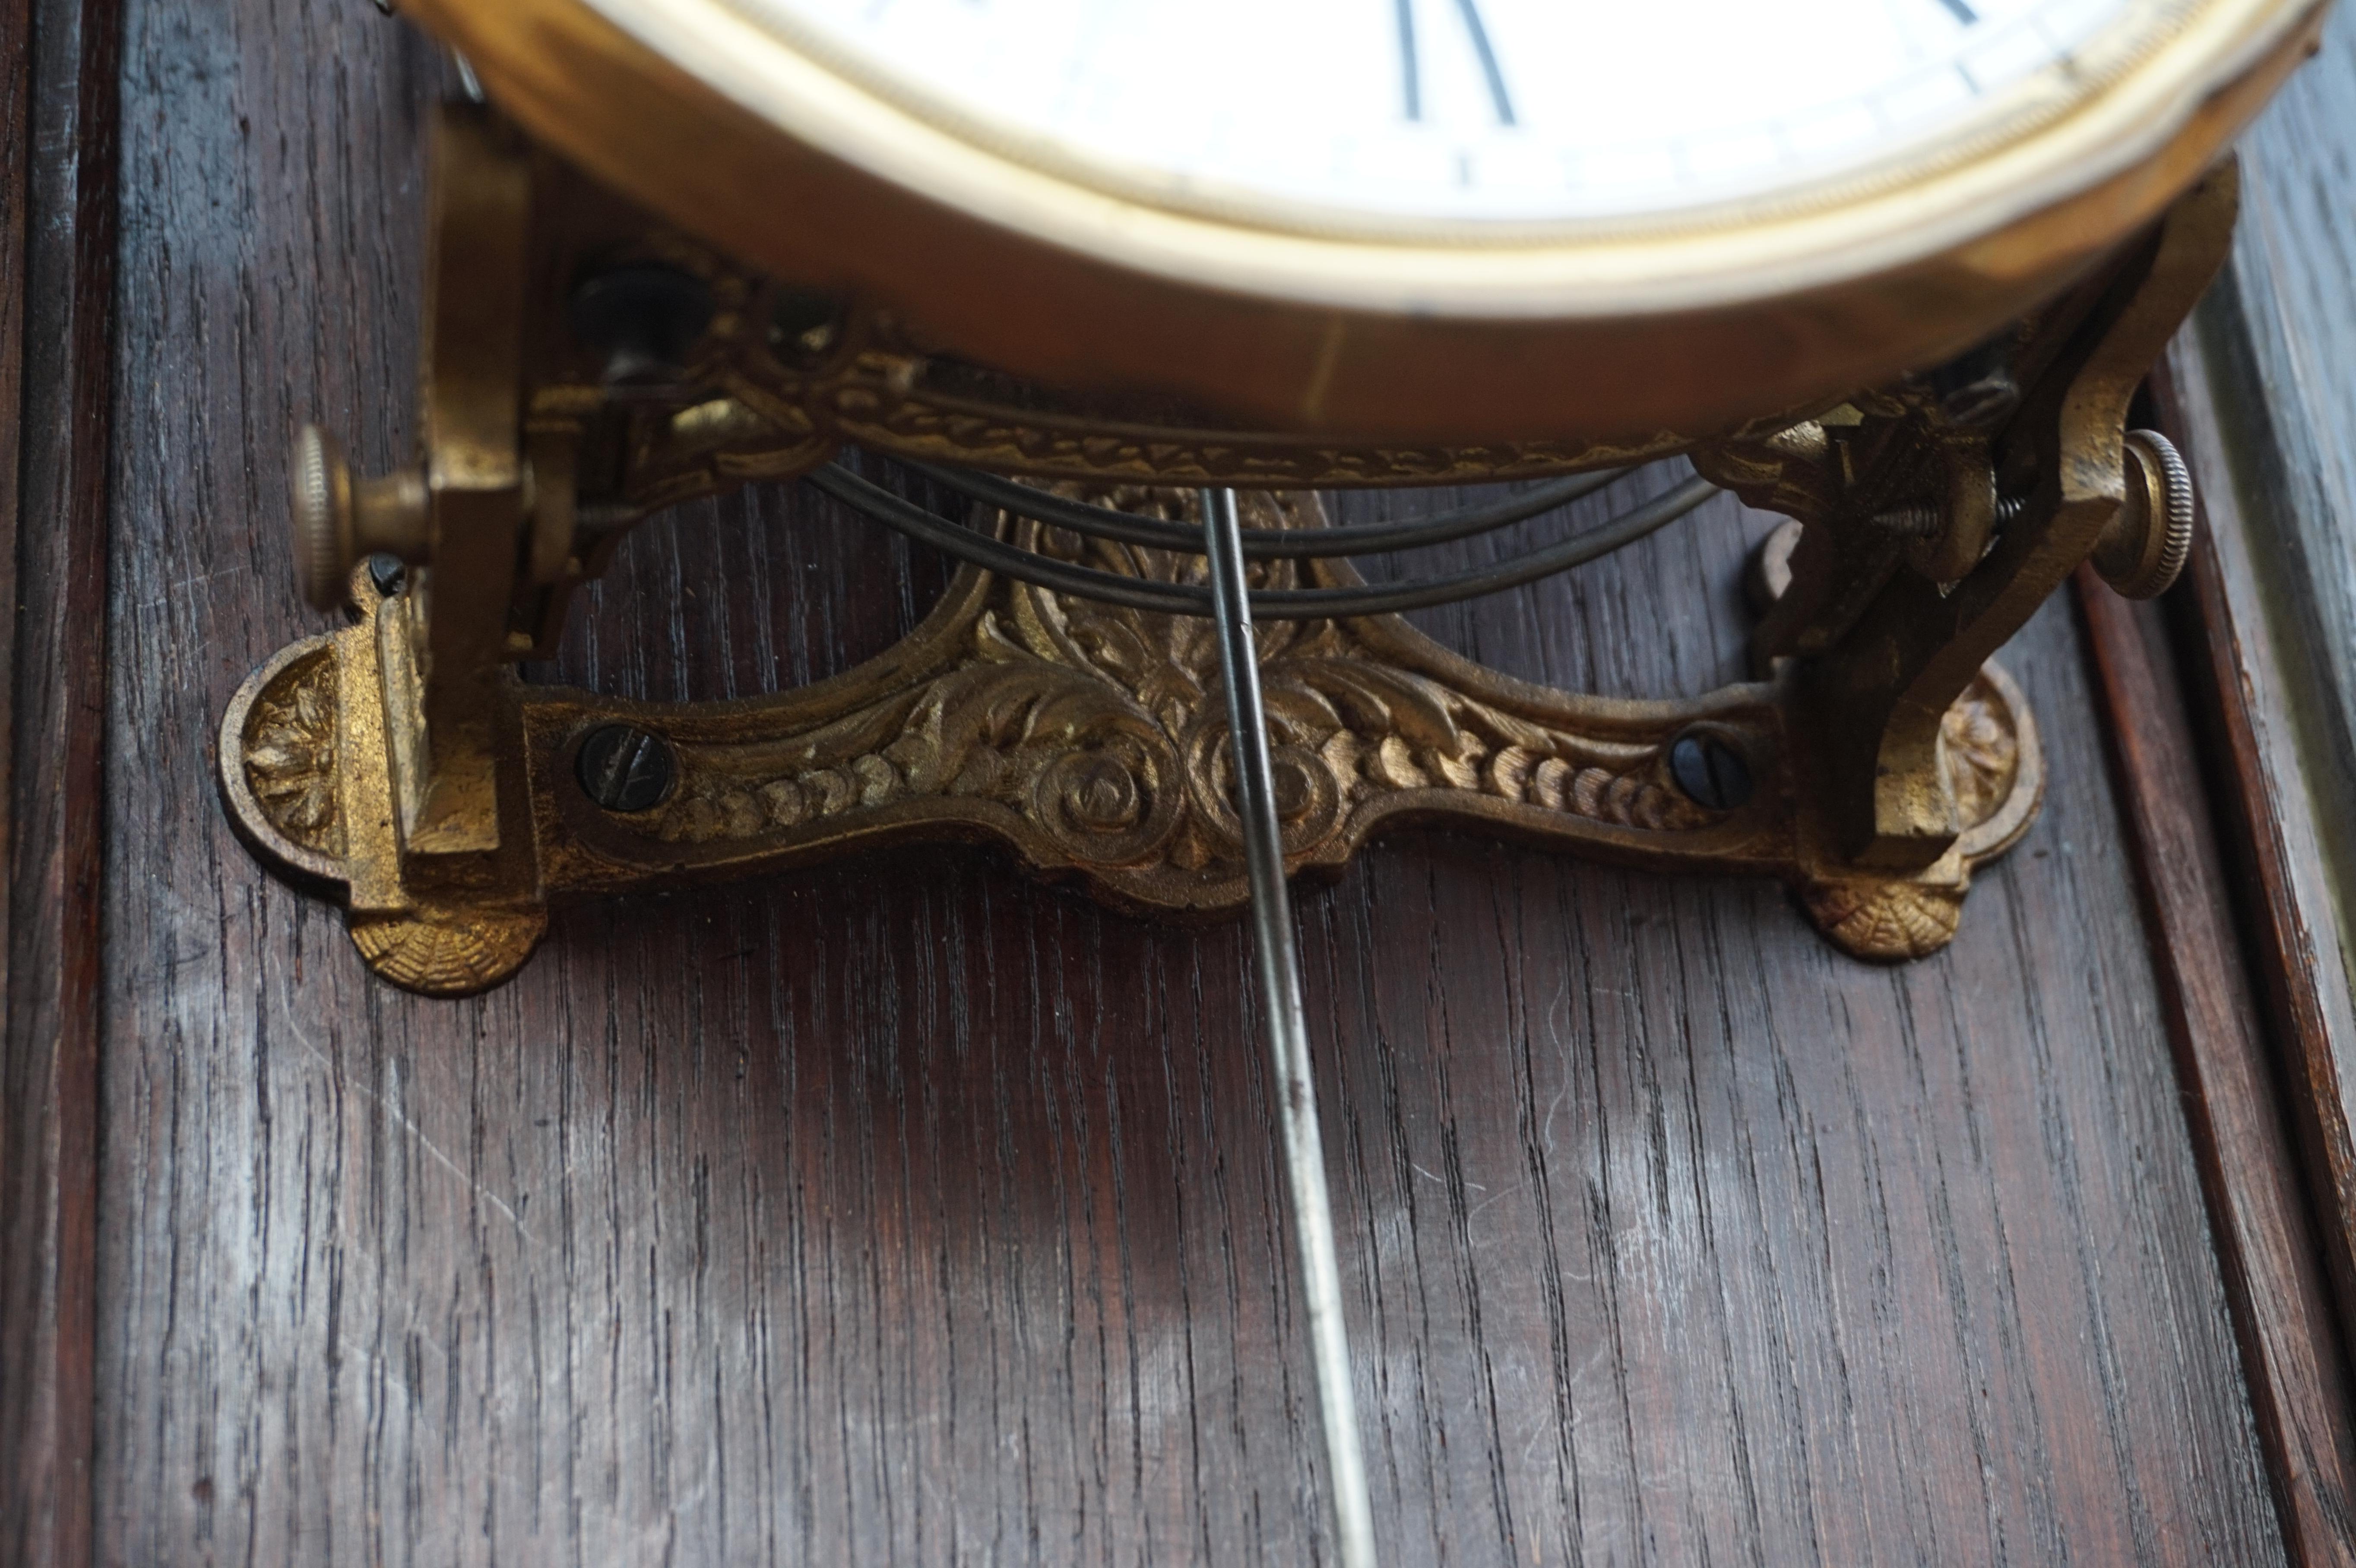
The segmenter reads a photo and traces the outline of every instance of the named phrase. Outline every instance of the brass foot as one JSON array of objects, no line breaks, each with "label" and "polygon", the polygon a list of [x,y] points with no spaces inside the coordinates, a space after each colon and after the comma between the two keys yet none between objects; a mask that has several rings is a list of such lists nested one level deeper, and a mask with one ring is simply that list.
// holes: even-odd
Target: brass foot
[{"label": "brass foot", "polygon": [[547,927],[545,908],[424,907],[408,915],[353,914],[348,923],[350,938],[373,972],[402,987],[433,997],[462,997],[487,989],[512,976],[531,955]]},{"label": "brass foot", "polygon": [[402,887],[392,858],[391,788],[378,699],[374,615],[359,627],[293,644],[257,669],[239,689],[224,714],[217,747],[217,775],[229,819],[255,853],[290,880],[346,903],[349,935],[374,973],[405,988],[431,996],[457,997],[486,989],[509,977],[528,959],[546,928],[546,911],[534,888],[434,892]]},{"label": "brass foot", "polygon": [[[2028,829],[2042,800],[2046,777],[2034,719],[2017,685],[2000,665],[1987,660],[1942,717],[1936,753],[1960,829],[1953,844],[1929,866],[1911,876],[1845,865],[1823,835],[1821,815],[1804,841],[1804,859],[1815,869],[1792,879],[1794,894],[1817,928],[1838,947],[1859,958],[1890,963],[1925,957],[1944,948],[1955,934],[1973,871],[2008,851]],[[1746,582],[1747,597],[1762,614],[1789,590],[1792,559],[1803,525],[1787,520],[1753,550]],[[1826,794],[1818,787],[1808,794],[1821,806]]]},{"label": "brass foot", "polygon": [[[354,942],[377,974],[411,990],[455,996],[493,986],[521,965],[544,931],[546,901],[764,872],[896,841],[955,839],[999,842],[1040,875],[1080,880],[1100,899],[1137,912],[1199,916],[1234,912],[1247,902],[1215,649],[1205,622],[1080,601],[968,569],[911,637],[878,659],[819,685],[749,702],[653,706],[509,682],[501,752],[518,758],[528,842],[456,881],[402,853],[395,814],[380,625],[402,603],[363,592],[361,624],[288,648],[255,672],[224,714],[219,753],[223,800],[243,836],[282,873],[345,900]],[[1779,876],[1837,944],[1869,959],[1922,957],[1947,942],[1972,870],[2012,844],[2034,813],[2043,781],[2033,726],[2012,682],[1990,665],[1947,717],[1948,773],[1966,830],[1939,862],[1913,876],[1852,871],[1830,858],[1794,746],[1792,681],[1734,685],[1685,702],[1632,701],[1569,694],[1515,680],[1462,659],[1393,616],[1264,626],[1259,656],[1273,724],[1288,859],[1294,871],[1337,872],[1362,843],[1395,823],[1449,824],[1638,867]],[[1314,501],[1256,495],[1244,500],[1253,527],[1319,526]],[[1151,552],[1094,544],[1090,565],[1164,575],[1177,564]],[[1267,586],[1345,570],[1277,562],[1262,568]],[[1034,549],[1056,541],[1023,524]]]},{"label": "brass foot", "polygon": [[1826,859],[1794,882],[1799,901],[1819,930],[1837,946],[1861,959],[1892,962],[1925,957],[1944,948],[1955,933],[1973,871],[2005,853],[2025,834],[2041,803],[2045,776],[2034,720],[2012,677],[1990,660],[1944,717],[1941,753],[1964,829],[1953,846],[1933,865],[1912,876],[1852,872]]}]

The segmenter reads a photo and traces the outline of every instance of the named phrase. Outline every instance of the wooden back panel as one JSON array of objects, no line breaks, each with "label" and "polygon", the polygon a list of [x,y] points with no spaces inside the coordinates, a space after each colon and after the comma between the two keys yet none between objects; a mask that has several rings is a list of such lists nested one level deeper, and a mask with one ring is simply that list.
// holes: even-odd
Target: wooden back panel
[{"label": "wooden back panel", "polygon": [[[87,1318],[9,1306],[7,1390],[62,1366],[65,1419],[8,1450],[12,1487],[47,1456],[65,1502],[12,1537],[27,1561],[334,1563],[1306,1563],[1318,1549],[1315,1445],[1242,931],[1146,925],[1024,881],[984,851],[901,852],[750,886],[573,910],[514,985],[472,1002],[421,1001],[368,980],[332,912],[269,880],[228,833],[205,753],[219,709],[252,663],[306,628],[287,567],[281,455],[297,421],[324,417],[381,468],[410,434],[423,107],[449,79],[423,42],[356,2],[127,0],[121,24],[120,242],[86,265],[112,274],[108,422],[26,420],[25,472],[51,486],[102,459],[102,553],[106,661],[54,586],[19,629],[18,702],[94,690],[100,715],[17,771],[17,799],[100,802],[89,893],[16,856],[7,1170],[60,1220],[40,1278],[70,1282],[88,1249]],[[2167,965],[2156,965],[2080,624],[2057,602],[2007,654],[2043,723],[2054,787],[2030,839],[1976,891],[1948,953],[1890,970],[1837,956],[1764,884],[1656,880],[1445,836],[1385,844],[1300,907],[1377,1520],[1397,1563],[2280,1562],[2287,1552],[2231,1304],[2244,1262],[2211,1224],[2170,1050]],[[829,674],[905,631],[946,574],[802,491],[697,506],[634,539],[567,645],[564,677],[652,698],[731,696]],[[1733,578],[1766,519],[1730,502],[1587,571],[1425,624],[1508,672],[1613,692],[1693,692],[1735,673],[1743,625]],[[21,1087],[76,1059],[30,1008],[46,995],[85,1021],[95,1082],[40,1106]],[[33,1167],[62,1120],[90,1136],[91,1225]],[[40,933],[87,956],[94,986],[37,976]],[[26,364],[61,329],[58,298],[28,293]],[[70,93],[80,78],[36,53],[32,92]],[[87,756],[99,795],[59,794],[65,760]],[[56,549],[24,521],[22,560]]]}]

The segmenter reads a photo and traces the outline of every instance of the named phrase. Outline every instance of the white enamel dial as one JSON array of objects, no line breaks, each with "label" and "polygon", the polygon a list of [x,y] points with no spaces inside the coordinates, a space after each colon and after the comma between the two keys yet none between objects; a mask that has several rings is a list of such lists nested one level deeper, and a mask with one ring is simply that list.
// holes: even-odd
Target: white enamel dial
[{"label": "white enamel dial", "polygon": [[1312,229],[1334,220],[1482,225],[1672,219],[1679,213],[1839,186],[1910,157],[2068,110],[2112,69],[2170,36],[2202,8],[2195,0],[726,0],[738,15],[927,118],[1011,155],[1167,206],[1238,211]]}]

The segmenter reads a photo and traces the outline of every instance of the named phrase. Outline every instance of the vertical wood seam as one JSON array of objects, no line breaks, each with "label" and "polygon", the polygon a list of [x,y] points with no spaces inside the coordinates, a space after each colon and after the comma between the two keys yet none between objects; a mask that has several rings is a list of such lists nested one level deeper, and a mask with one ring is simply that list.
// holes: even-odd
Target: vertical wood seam
[{"label": "vertical wood seam", "polygon": [[[2270,778],[2254,716],[2257,699],[2244,664],[2249,654],[2244,629],[2236,621],[2204,506],[2196,488],[2197,536],[2185,570],[2190,590],[2173,596],[2193,720],[2201,726],[2210,765],[2206,773],[2229,860],[2242,882],[2240,910],[2250,930],[2247,945],[2267,1018],[2292,1127],[2297,1136],[2321,1253],[2331,1283],[2342,1343],[2356,1348],[2356,1147],[2342,1102],[2327,1009],[2316,971],[2324,960],[2297,888],[2275,779]],[[2163,432],[2188,453],[2192,451],[2175,374],[2165,360],[2152,377]]]},{"label": "vertical wood seam", "polygon": [[2180,711],[2133,608],[2082,567],[2074,579],[2109,734],[2114,766],[2190,1133],[2271,1487],[2287,1548],[2300,1565],[2356,1564],[2356,1530],[2351,1518],[2351,1439],[2345,1366],[2310,1215],[2304,1200],[2268,1065],[2248,953],[2231,918],[2231,901],[2222,882],[2217,833],[2188,733],[2174,731],[2160,715]]},{"label": "vertical wood seam", "polygon": [[[0,1285],[0,1366],[5,1552],[10,1562],[59,1568],[91,1561],[97,1288],[99,1059],[102,1004],[108,503],[111,468],[121,0],[59,0],[20,7],[8,71],[22,91],[21,156],[10,227],[15,343],[5,344],[16,406],[11,536],[13,679],[8,743],[8,898],[5,1083],[5,1285]],[[62,327],[59,350],[27,354],[27,328]]]}]

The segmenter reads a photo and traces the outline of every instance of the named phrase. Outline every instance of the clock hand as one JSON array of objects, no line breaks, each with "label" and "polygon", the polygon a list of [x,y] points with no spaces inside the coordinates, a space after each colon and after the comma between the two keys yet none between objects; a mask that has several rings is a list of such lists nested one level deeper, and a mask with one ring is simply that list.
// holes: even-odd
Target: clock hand
[{"label": "clock hand", "polygon": [[[1475,0],[1456,0],[1457,7],[1479,62],[1498,123],[1508,127],[1517,123],[1509,92]],[[1413,13],[1413,0],[1396,0],[1397,25],[1399,41],[1404,117],[1410,122],[1421,121],[1420,69]],[[1950,5],[1961,5],[1961,0],[1943,0]]]},{"label": "clock hand", "polygon": [[[1517,122],[1501,70],[1478,10],[1477,0],[1457,0],[1458,7],[1482,67],[1499,124],[1513,126]],[[1945,0],[1950,5],[1959,4],[1961,0]]]},{"label": "clock hand", "polygon": [[1399,39],[1405,118],[1410,122],[1420,121],[1421,115],[1418,58],[1413,14],[1413,0],[1396,0],[1397,23]]}]

